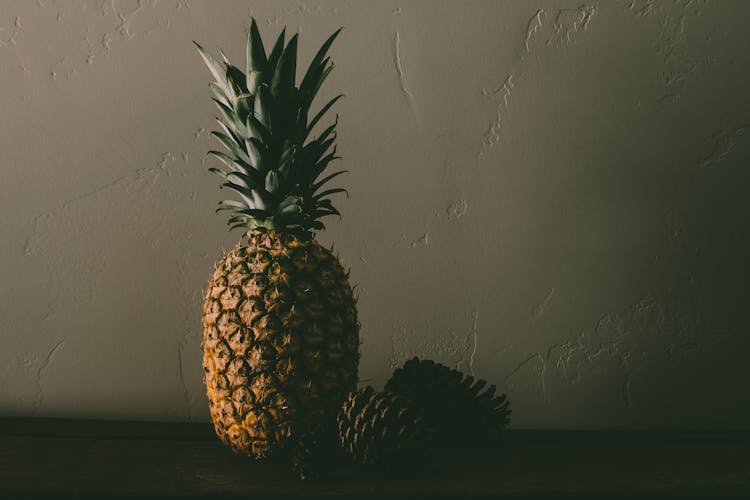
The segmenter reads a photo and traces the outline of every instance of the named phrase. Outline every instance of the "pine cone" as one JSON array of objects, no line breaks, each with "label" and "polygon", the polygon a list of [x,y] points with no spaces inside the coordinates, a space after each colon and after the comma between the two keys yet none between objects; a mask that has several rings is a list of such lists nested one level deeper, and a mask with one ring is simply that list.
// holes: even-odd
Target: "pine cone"
[{"label": "pine cone", "polygon": [[343,448],[357,462],[363,465],[389,468],[423,456],[427,453],[433,432],[426,424],[424,419],[412,406],[408,399],[392,393],[384,392],[376,393],[372,387],[368,386],[358,391],[350,393],[343,405],[338,417],[339,437]]},{"label": "pine cone", "polygon": [[415,357],[396,370],[386,384],[385,389],[410,399],[424,415],[430,425],[436,429],[437,436],[441,443],[470,445],[490,444],[498,441],[502,432],[510,421],[511,410],[505,394],[495,396],[496,387],[492,384],[485,390],[486,381],[478,380],[431,360],[420,360]]}]

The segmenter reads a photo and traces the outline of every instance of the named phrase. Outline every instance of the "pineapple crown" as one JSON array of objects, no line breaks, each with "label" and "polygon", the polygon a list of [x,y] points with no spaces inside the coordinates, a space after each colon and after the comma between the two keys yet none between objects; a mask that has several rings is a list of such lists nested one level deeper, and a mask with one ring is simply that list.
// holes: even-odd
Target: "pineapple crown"
[{"label": "pineapple crown", "polygon": [[228,223],[231,229],[244,228],[250,231],[284,230],[309,232],[326,228],[319,218],[330,215],[341,215],[329,199],[331,195],[347,191],[341,188],[327,188],[327,183],[346,171],[322,175],[330,163],[337,158],[335,144],[337,119],[312,139],[311,132],[325,114],[343,95],[336,95],[308,121],[311,104],[321,86],[334,67],[326,53],[341,30],[335,31],[318,50],[300,83],[295,85],[298,35],[294,34],[285,46],[285,27],[281,32],[269,54],[265,51],[256,22],[252,18],[247,41],[246,72],[232,65],[221,50],[221,63],[206,52],[200,44],[194,43],[215,80],[209,84],[221,116],[217,120],[220,130],[210,132],[228,151],[208,151],[223,163],[226,168],[209,168],[223,179],[221,186],[235,192],[240,200],[221,200],[216,211],[226,211],[230,215]]}]

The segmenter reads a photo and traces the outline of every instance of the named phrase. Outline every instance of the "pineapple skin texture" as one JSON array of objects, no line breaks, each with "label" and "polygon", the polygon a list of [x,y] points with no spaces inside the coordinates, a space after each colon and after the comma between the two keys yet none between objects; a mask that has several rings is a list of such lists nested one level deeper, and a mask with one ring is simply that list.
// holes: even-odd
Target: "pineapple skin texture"
[{"label": "pineapple skin texture", "polygon": [[247,236],[217,262],[206,290],[203,308],[203,354],[204,376],[212,421],[218,437],[236,453],[256,458],[265,458],[284,449],[299,436],[326,418],[335,415],[347,394],[356,389],[359,354],[359,326],[354,298],[347,274],[335,255],[309,236],[274,231]]}]

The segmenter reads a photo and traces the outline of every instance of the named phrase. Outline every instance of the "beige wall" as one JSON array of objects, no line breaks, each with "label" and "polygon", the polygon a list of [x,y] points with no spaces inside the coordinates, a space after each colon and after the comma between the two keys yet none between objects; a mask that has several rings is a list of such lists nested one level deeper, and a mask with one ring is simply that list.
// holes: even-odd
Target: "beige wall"
[{"label": "beige wall", "polygon": [[608,428],[635,427],[749,427],[747,308],[750,246],[747,212],[750,171],[750,53],[747,42],[750,2],[685,0],[429,1],[44,1],[0,0],[0,152],[0,414],[182,420],[208,419],[201,377],[199,312],[201,291],[213,263],[237,238],[212,211],[221,195],[205,158],[214,115],[207,85],[209,77],[190,42],[194,38],[239,60],[249,15],[258,16],[264,37],[275,36],[283,25],[300,32],[303,63],[336,26],[347,27],[332,51],[337,66],[322,95],[342,93],[339,149],[351,198],[339,201],[344,220],[332,220],[320,241],[335,244],[359,289],[362,327],[361,380],[381,387],[392,368],[414,354],[437,359],[494,382],[511,397],[516,427]]}]

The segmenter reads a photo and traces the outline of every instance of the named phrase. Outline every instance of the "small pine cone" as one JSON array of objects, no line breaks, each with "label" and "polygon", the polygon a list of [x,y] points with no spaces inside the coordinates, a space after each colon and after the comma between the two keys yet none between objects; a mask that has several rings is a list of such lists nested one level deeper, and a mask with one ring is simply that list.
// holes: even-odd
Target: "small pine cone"
[{"label": "small pine cone", "polygon": [[483,380],[477,380],[458,371],[431,360],[420,360],[415,357],[396,370],[386,384],[385,389],[410,399],[423,413],[430,424],[435,428],[441,442],[448,444],[470,444],[475,446],[483,444],[491,444],[498,441],[505,427],[509,424],[511,411],[506,395],[495,396],[496,387],[492,385],[483,390],[487,383]]},{"label": "small pine cone", "polygon": [[293,446],[291,459],[294,472],[301,480],[312,480],[323,479],[331,476],[340,452],[338,440],[338,434],[335,421],[331,418],[309,431],[303,433]]},{"label": "small pine cone", "polygon": [[390,468],[425,455],[429,449],[433,433],[422,416],[411,404],[409,400],[396,394],[385,392],[376,393],[372,387],[368,386],[358,391],[350,393],[343,405],[338,417],[339,438],[343,449],[358,463],[363,465]]}]

